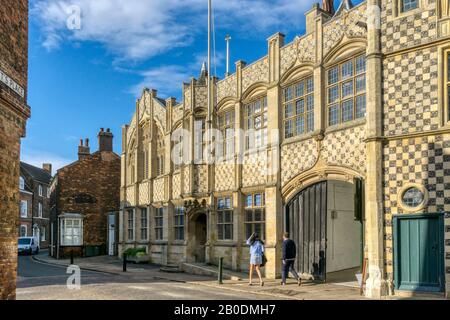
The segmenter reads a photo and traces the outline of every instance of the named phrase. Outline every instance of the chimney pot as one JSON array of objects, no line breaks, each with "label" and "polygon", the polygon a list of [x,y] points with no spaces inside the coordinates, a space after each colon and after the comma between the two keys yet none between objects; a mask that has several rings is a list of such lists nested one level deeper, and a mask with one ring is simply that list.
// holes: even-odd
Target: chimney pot
[{"label": "chimney pot", "polygon": [[89,147],[89,140],[87,137],[85,140],[85,146],[88,147]]},{"label": "chimney pot", "polygon": [[80,143],[79,146],[83,146],[83,139],[80,139]]},{"label": "chimney pot", "polygon": [[109,127],[106,131],[102,130],[100,131],[98,135],[98,139],[99,151],[102,152],[112,152],[113,150],[113,135]]}]

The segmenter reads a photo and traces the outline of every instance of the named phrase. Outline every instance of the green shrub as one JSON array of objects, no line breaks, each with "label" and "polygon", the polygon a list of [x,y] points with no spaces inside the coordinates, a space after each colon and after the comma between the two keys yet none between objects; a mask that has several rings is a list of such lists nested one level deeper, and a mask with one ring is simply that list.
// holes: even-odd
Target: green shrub
[{"label": "green shrub", "polygon": [[146,248],[130,248],[126,250],[122,253],[128,257],[140,257],[146,255]]}]

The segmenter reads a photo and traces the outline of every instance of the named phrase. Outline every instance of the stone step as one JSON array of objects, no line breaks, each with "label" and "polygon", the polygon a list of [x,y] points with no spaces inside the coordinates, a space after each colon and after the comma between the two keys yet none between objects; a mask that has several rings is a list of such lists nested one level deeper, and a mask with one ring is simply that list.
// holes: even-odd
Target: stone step
[{"label": "stone step", "polygon": [[166,266],[161,266],[160,269],[161,272],[172,273],[184,273],[184,270],[181,269],[179,265],[164,265]]},{"label": "stone step", "polygon": [[[181,268],[185,273],[197,275],[202,275],[207,276],[218,277],[218,267],[210,265],[198,263],[182,263]],[[229,270],[223,269],[223,280],[243,281],[241,280],[246,277],[245,274],[243,274]]]}]

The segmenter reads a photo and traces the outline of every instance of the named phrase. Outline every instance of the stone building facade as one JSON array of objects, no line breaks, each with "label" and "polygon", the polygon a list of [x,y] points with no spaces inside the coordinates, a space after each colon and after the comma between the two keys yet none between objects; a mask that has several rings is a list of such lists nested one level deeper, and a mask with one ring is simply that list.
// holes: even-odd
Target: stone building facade
[{"label": "stone building facade", "polygon": [[20,177],[19,181],[20,197],[19,223],[18,230],[19,236],[34,236],[38,242],[41,250],[49,248],[49,241],[50,201],[50,184],[52,177],[51,172],[52,168],[51,164],[43,164],[43,168],[38,168],[23,162],[20,163]]},{"label": "stone building facade", "polygon": [[81,141],[78,150],[78,161],[58,170],[52,181],[50,189],[51,239],[50,255],[58,259],[67,258],[73,252],[75,257],[84,257],[108,254],[115,255],[117,243],[115,229],[115,219],[119,210],[120,201],[119,197],[120,191],[120,157],[113,150],[113,136],[109,129],[101,129],[98,135],[99,150],[91,154],[88,139]]},{"label": "stone building facade", "polygon": [[28,0],[5,0],[0,7],[0,191],[1,195],[0,210],[0,299],[15,299],[17,259],[17,226],[19,207],[19,192],[18,185],[19,177],[20,141],[25,135],[26,120],[30,117],[30,109],[27,103],[28,59]]},{"label": "stone building facade", "polygon": [[[277,33],[268,39],[268,55],[249,65],[242,61],[236,62],[236,72],[222,80],[212,79],[212,126],[223,133],[213,163],[203,163],[202,151],[208,120],[206,74],[183,85],[182,101],[158,98],[156,90],[145,89],[136,105],[136,112],[131,122],[123,128],[120,229],[120,252],[129,247],[146,247],[153,262],[165,264],[204,262],[214,264],[222,257],[226,266],[235,270],[247,270],[249,258],[245,240],[252,231],[258,231],[265,240],[268,262],[264,274],[272,279],[280,275],[282,231],[289,230],[299,246],[298,267],[304,276],[325,279],[328,273],[367,266],[366,295],[379,298],[402,290],[450,293],[450,153],[449,110],[450,12],[448,0],[367,0],[355,6],[348,0],[343,0],[336,12],[326,12],[316,5],[306,13],[306,33],[286,45],[284,35]],[[253,136],[235,134],[231,129],[253,130]],[[185,159],[181,166],[172,162],[178,157]],[[180,150],[175,146],[187,141],[188,147]],[[180,127],[191,133],[180,137]],[[405,259],[409,254],[420,259]]]}]

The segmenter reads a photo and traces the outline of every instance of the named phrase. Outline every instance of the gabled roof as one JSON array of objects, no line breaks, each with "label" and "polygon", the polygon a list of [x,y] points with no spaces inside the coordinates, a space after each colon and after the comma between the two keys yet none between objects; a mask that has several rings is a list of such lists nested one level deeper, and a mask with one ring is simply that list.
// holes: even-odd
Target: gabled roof
[{"label": "gabled roof", "polygon": [[20,168],[34,180],[39,181],[46,184],[49,184],[52,178],[51,174],[45,170],[31,165],[23,162],[20,162]]}]

